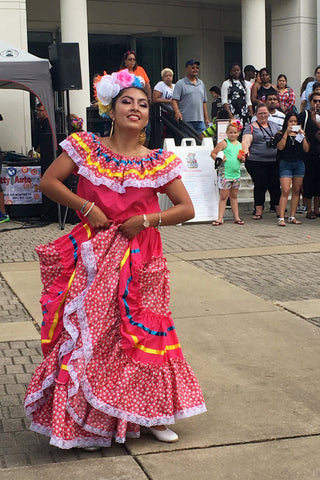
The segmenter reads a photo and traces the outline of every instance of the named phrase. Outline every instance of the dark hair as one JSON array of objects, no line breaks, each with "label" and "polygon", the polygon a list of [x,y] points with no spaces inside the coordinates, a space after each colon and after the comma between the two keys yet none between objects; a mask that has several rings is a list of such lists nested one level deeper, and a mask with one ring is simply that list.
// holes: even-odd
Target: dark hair
[{"label": "dark hair", "polygon": [[307,77],[303,82],[300,89],[300,96],[301,98],[302,94],[306,89],[307,84],[312,81],[314,81],[314,77]]},{"label": "dark hair", "polygon": [[316,76],[317,71],[320,70],[320,65],[318,65],[315,70],[315,73],[314,73]]},{"label": "dark hair", "polygon": [[265,72],[263,71],[267,72],[268,75],[271,76],[271,74],[267,67],[264,67],[260,69],[259,72],[260,76],[262,73],[263,72]]},{"label": "dark hair", "polygon": [[268,98],[268,97],[273,96],[277,97],[277,93],[275,90],[274,93],[270,92],[265,95],[265,100],[269,99]]},{"label": "dark hair", "polygon": [[287,130],[288,126],[288,122],[291,117],[295,117],[297,119],[297,123],[299,122],[297,113],[292,110],[286,114],[283,125],[281,130],[282,130],[283,133]]},{"label": "dark hair", "polygon": [[320,82],[314,82],[313,86],[312,87],[312,91],[314,92],[316,88],[320,88]]},{"label": "dark hair", "polygon": [[133,88],[137,89],[141,91],[145,94],[147,98],[146,99],[148,103],[149,108],[150,110],[150,101],[147,93],[145,89],[146,88],[142,88],[134,86],[131,86],[121,89],[117,96],[112,99],[110,106],[110,108],[114,110],[117,100],[121,97],[123,93],[129,89]]},{"label": "dark hair", "polygon": [[256,105],[255,112],[256,114],[258,110],[263,107],[267,108],[265,104],[266,103],[260,102]]},{"label": "dark hair", "polygon": [[137,59],[136,52],[134,51],[129,50],[123,54],[121,62],[120,69],[122,69],[126,68],[125,62],[130,54],[134,55],[136,60],[135,62],[134,71],[137,67]]},{"label": "dark hair", "polygon": [[217,86],[212,86],[209,91],[211,92],[212,91],[219,95],[221,95],[221,91],[219,87]]},{"label": "dark hair", "polygon": [[287,78],[285,74],[279,74],[277,78],[277,82],[281,77],[284,77],[287,85]]},{"label": "dark hair", "polygon": [[232,68],[236,66],[238,66],[240,69],[240,74],[239,79],[242,85],[245,87],[245,82],[242,70],[241,64],[237,62],[235,62],[230,65],[228,76],[228,79],[232,81],[231,72]]},{"label": "dark hair", "polygon": [[320,96],[320,93],[319,93],[313,91],[309,96],[309,100],[308,98],[309,102],[311,102],[313,100],[314,96]]}]

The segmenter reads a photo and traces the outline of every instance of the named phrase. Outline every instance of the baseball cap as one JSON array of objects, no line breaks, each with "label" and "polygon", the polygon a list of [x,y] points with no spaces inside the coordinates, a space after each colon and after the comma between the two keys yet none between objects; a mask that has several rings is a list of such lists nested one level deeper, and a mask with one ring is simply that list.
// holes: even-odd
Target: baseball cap
[{"label": "baseball cap", "polygon": [[251,71],[253,71],[257,73],[258,71],[254,66],[249,64],[250,65],[246,65],[244,69],[244,72]]},{"label": "baseball cap", "polygon": [[200,62],[192,59],[191,59],[187,61],[185,65],[186,68],[187,66],[196,64],[196,65],[200,66]]}]

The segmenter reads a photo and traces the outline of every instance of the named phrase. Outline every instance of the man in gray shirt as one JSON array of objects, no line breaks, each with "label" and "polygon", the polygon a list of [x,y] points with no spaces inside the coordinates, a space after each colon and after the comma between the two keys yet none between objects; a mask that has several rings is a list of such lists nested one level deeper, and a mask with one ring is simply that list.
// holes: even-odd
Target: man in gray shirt
[{"label": "man in gray shirt", "polygon": [[209,119],[207,109],[207,97],[204,83],[198,78],[200,62],[191,59],[186,62],[186,76],[175,84],[172,100],[172,106],[175,113],[175,117],[176,121],[182,120],[187,123],[192,127],[200,134],[209,126]]}]

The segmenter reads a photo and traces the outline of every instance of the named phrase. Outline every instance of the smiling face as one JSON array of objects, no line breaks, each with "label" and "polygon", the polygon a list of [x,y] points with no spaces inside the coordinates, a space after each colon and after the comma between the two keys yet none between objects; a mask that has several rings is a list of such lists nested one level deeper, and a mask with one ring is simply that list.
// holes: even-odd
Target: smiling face
[{"label": "smiling face", "polygon": [[260,108],[259,106],[256,112],[257,121],[263,125],[266,125],[268,122],[269,112],[266,106],[261,106]]},{"label": "smiling face", "polygon": [[227,127],[227,132],[226,130],[227,136],[228,138],[231,142],[236,140],[238,137],[239,133],[237,128],[231,125]]},{"label": "smiling face", "polygon": [[143,129],[147,124],[149,120],[149,105],[147,96],[145,92],[138,88],[126,88],[117,99],[113,109],[111,109],[109,115],[115,123],[115,130],[123,128],[131,128],[136,129],[139,131]]}]

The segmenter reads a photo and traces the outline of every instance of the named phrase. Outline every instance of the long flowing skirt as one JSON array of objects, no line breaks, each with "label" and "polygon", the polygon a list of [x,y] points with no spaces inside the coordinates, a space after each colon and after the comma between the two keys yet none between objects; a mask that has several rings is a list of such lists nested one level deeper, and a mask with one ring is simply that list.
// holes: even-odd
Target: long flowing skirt
[{"label": "long flowing skirt", "polygon": [[81,223],[68,234],[48,245],[40,245],[37,249],[40,258],[41,274],[44,287],[41,303],[43,311],[42,344],[44,359],[36,369],[26,392],[25,405],[27,416],[32,420],[31,429],[50,436],[50,443],[61,448],[96,446],[110,446],[113,436],[120,444],[128,437],[140,437],[140,427],[174,423],[176,419],[180,419],[204,412],[205,408],[203,397],[195,375],[183,356],[169,309],[169,273],[163,256],[160,236],[157,230],[152,228],[146,229],[130,242],[113,226],[107,231],[99,231],[93,235],[88,225]]}]

